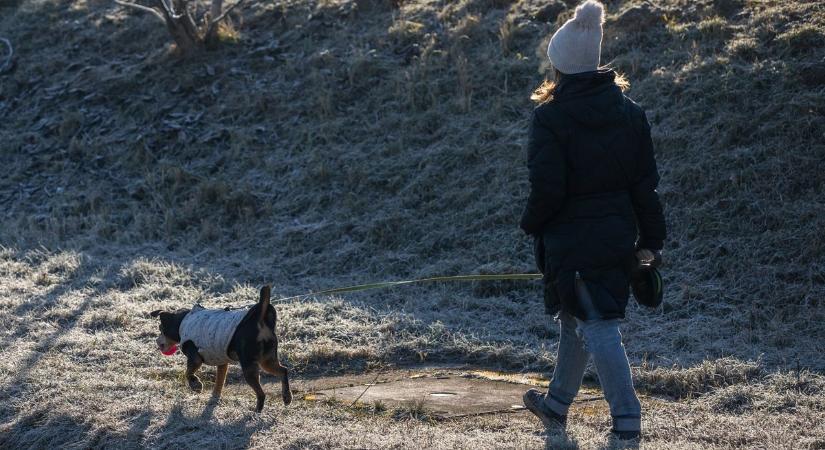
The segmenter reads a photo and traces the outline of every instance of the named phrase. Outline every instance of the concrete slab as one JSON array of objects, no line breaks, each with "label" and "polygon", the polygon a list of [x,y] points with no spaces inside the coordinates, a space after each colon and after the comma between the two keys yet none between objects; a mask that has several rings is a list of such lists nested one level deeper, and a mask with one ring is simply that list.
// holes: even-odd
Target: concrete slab
[{"label": "concrete slab", "polygon": [[346,403],[350,403],[360,396],[359,402],[366,404],[382,403],[389,408],[413,408],[426,411],[427,414],[439,417],[452,417],[460,415],[500,412],[522,409],[521,397],[531,386],[453,376],[429,378],[431,377],[410,378],[367,386],[361,385],[334,388],[315,392],[316,398],[334,398]]},{"label": "concrete slab", "polygon": [[[516,383],[501,380],[509,377],[499,376],[494,379],[480,376],[478,372],[451,372],[442,370],[435,373],[412,372],[389,374],[372,379],[379,381],[359,384],[349,383],[340,386],[324,388],[306,394],[305,400],[335,400],[347,405],[357,400],[361,404],[371,405],[379,402],[389,409],[405,409],[424,412],[430,417],[441,418],[449,418],[483,414],[517,412],[524,409],[522,402],[522,396],[526,391],[543,383]],[[595,392],[585,390],[577,401],[585,402],[602,398]],[[534,379],[526,378],[519,374],[513,374],[510,378],[523,380],[538,381]],[[364,379],[358,376],[359,381]]]}]

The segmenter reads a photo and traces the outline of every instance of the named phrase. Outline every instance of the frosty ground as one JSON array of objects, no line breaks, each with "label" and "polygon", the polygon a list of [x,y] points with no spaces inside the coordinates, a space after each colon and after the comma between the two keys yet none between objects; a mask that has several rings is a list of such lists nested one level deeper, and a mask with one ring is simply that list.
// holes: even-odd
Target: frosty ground
[{"label": "frosty ground", "polygon": [[[544,436],[537,420],[520,413],[438,421],[413,404],[400,409],[303,400],[304,391],[288,409],[278,403],[276,379],[265,379],[270,399],[262,416],[254,415],[252,395],[234,369],[220,405],[183,388],[181,358],[163,358],[152,345],[157,326],[146,313],[159,308],[252,304],[261,283],[274,285],[283,360],[292,368],[297,389],[308,389],[319,377],[378,373],[403,367],[454,365],[492,372],[551,374],[558,331],[552,319],[543,315],[539,286],[533,283],[431,285],[292,301],[276,300],[315,289],[375,281],[473,273],[534,272],[530,242],[516,227],[527,186],[524,144],[531,106],[527,98],[546,70],[544,47],[551,32],[572,14],[573,2],[522,0],[401,1],[347,0],[253,2],[234,13],[217,49],[186,58],[178,56],[165,29],[152,18],[101,0],[21,0],[0,5],[0,35],[15,45],[14,69],[0,76],[0,447],[161,447],[209,445],[302,448],[375,447],[603,447],[610,419],[599,402],[574,409],[568,436]],[[825,408],[823,300],[825,293],[824,159],[825,12],[818,1],[672,0],[654,2],[609,1],[603,57],[631,80],[630,96],[645,107],[652,124],[670,236],[665,248],[666,306],[654,312],[631,306],[623,330],[637,385],[644,399],[644,448],[824,448]],[[592,371],[587,386],[598,388]],[[205,369],[208,390],[213,369]]]},{"label": "frosty ground", "polygon": [[[256,289],[225,275],[161,260],[103,261],[73,252],[3,251],[0,257],[3,356],[0,366],[3,397],[0,445],[11,448],[52,446],[103,447],[252,446],[294,448],[421,448],[509,448],[596,448],[608,445],[609,415],[603,402],[587,403],[574,407],[568,436],[544,435],[539,422],[524,412],[443,420],[429,417],[425,408],[412,404],[390,408],[374,402],[349,407],[348,402],[304,398],[323,383],[318,378],[341,373],[367,374],[443,361],[484,368],[549,368],[552,364],[554,326],[548,318],[526,314],[534,307],[522,303],[473,297],[472,291],[412,288],[403,292],[277,302],[283,360],[292,367],[296,401],[288,408],[279,402],[277,379],[264,378],[269,401],[262,415],[254,414],[254,397],[234,367],[220,403],[211,402],[208,395],[189,393],[182,380],[183,357],[162,357],[152,343],[158,326],[146,313],[157,308],[175,308],[199,301],[214,307],[254,303]],[[824,436],[825,378],[807,371],[789,371],[729,358],[671,368],[651,368],[639,359],[639,329],[646,313],[633,309],[626,336],[645,406],[643,448],[724,448],[729,447],[820,448]],[[214,368],[204,369],[208,390],[214,377]],[[589,389],[598,389],[592,374],[588,375]]]}]

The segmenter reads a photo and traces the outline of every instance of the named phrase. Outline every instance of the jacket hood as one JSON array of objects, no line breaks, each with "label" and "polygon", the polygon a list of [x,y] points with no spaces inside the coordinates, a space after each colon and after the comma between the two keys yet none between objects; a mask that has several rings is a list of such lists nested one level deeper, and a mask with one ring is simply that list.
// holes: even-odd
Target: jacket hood
[{"label": "jacket hood", "polygon": [[571,75],[563,74],[554,92],[554,102],[558,103],[559,107],[577,121],[589,128],[598,128],[622,120],[624,116],[624,104],[625,100],[620,88],[615,83],[616,73],[612,70],[601,70]]}]

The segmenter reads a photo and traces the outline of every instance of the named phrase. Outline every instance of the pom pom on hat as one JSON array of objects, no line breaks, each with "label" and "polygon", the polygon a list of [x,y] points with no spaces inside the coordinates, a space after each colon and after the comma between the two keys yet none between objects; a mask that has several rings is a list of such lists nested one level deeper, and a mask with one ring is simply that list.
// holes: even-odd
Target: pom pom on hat
[{"label": "pom pom on hat", "polygon": [[604,14],[604,6],[597,0],[587,0],[576,8],[574,17],[568,21],[554,33],[548,46],[547,53],[552,65],[562,73],[571,74],[594,71],[598,69],[600,61],[601,43],[603,33],[602,28],[605,19]]},{"label": "pom pom on hat", "polygon": [[605,21],[603,5],[599,2],[594,0],[589,0],[576,7],[575,14],[573,20],[574,23],[584,28],[596,28],[601,26]]}]

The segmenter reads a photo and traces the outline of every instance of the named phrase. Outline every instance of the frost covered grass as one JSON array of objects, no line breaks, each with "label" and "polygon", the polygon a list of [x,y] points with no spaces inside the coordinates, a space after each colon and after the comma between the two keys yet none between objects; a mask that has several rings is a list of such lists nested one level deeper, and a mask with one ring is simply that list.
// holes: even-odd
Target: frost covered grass
[{"label": "frost covered grass", "polygon": [[[434,424],[298,401],[287,411],[273,402],[261,417],[252,417],[249,394],[235,371],[220,407],[182,390],[181,361],[163,358],[151,347],[156,327],[144,314],[152,309],[243,304],[254,301],[256,286],[271,282],[281,298],[331,286],[437,275],[534,271],[530,244],[516,227],[526,188],[524,142],[531,106],[526,98],[543,77],[545,39],[572,14],[571,2],[526,0],[394,1],[372,0],[297,0],[250,3],[219,49],[181,61],[151,17],[135,16],[104,0],[23,0],[0,8],[0,31],[15,44],[16,70],[0,76],[0,202],[0,446],[194,446],[217,437],[228,446],[339,447],[534,447],[544,445],[535,422],[519,414]],[[825,13],[818,1],[668,0],[653,2],[609,1],[603,57],[631,79],[631,96],[646,108],[653,128],[671,237],[666,246],[666,306],[655,312],[631,306],[623,332],[640,391],[646,395],[646,448],[823,448],[822,388],[825,284],[823,202]],[[484,370],[551,372],[558,331],[542,312],[538,285],[527,283],[420,286],[277,304],[283,357],[300,379],[423,363],[466,364]],[[573,423],[570,438],[551,436],[551,447],[602,447],[607,415],[584,408]]]},{"label": "frost covered grass", "polygon": [[[577,404],[571,415],[571,426],[568,435],[543,435],[538,421],[523,413],[434,421],[420,403],[389,410],[382,406],[349,409],[338,403],[297,400],[287,409],[271,397],[262,415],[253,414],[254,400],[236,367],[231,368],[228,383],[220,403],[210,402],[207,394],[191,394],[183,383],[184,357],[162,357],[153,345],[157,326],[147,313],[155,308],[175,308],[199,301],[214,307],[254,303],[256,288],[176,262],[138,258],[131,261],[106,260],[75,252],[19,251],[5,248],[0,256],[0,318],[3,356],[0,360],[0,446],[14,448],[51,446],[106,447],[193,447],[197,446],[309,448],[475,448],[490,447],[521,448],[613,448],[606,436],[609,417],[604,402]],[[500,330],[496,335],[473,334],[472,320],[446,317],[395,311],[375,299],[322,298],[277,303],[282,360],[293,368],[293,389],[308,391],[319,376],[341,373],[365,373],[437,361],[487,368],[549,368],[554,337],[519,337],[518,320],[502,321],[489,312],[478,319],[514,329],[508,340]],[[786,371],[729,358],[683,367],[634,366],[636,380],[645,406],[645,448],[724,448],[728,447],[817,448],[825,442],[825,377],[808,371]],[[456,294],[434,290],[417,293],[442,301]],[[265,390],[278,393],[277,379],[265,377]],[[214,379],[214,368],[203,369],[207,392]]]}]

